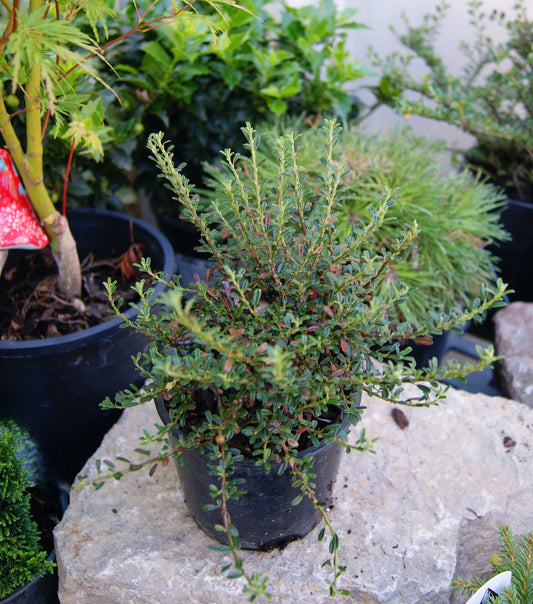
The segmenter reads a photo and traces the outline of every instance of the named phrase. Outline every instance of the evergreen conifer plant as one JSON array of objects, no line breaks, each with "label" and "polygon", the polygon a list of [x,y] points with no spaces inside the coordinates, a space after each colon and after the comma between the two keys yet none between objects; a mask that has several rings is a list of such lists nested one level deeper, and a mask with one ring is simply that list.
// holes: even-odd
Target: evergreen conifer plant
[{"label": "evergreen conifer plant", "polygon": [[[28,436],[12,422],[3,422],[0,426],[0,598],[6,597],[18,587],[37,576],[41,576],[53,570],[55,564],[47,559],[48,553],[41,548],[38,526],[31,516],[30,509],[30,495],[28,490],[32,485],[31,475],[35,472],[36,467],[33,453],[34,445],[27,446]],[[24,455],[22,449],[31,452],[31,459]],[[30,464],[27,469],[25,463]]]},{"label": "evergreen conifer plant", "polygon": [[[499,528],[499,551],[490,558],[491,569],[493,577],[508,570],[512,573],[511,584],[503,593],[490,598],[490,604],[530,604],[533,600],[533,531],[517,539],[508,525],[504,525]],[[486,578],[465,579],[457,578],[453,582],[454,590],[464,594],[471,595],[486,583]]]}]

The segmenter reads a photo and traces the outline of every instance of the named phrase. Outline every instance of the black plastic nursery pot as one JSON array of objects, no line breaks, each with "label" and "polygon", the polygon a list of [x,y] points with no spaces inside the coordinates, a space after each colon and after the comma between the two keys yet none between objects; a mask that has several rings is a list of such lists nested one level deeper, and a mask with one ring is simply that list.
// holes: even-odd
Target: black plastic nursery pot
[{"label": "black plastic nursery pot", "polygon": [[[241,549],[268,551],[305,536],[321,521],[321,515],[307,496],[297,505],[290,504],[302,491],[292,486],[292,476],[289,469],[278,475],[279,464],[272,464],[268,474],[252,460],[237,462],[232,478],[245,480],[241,487],[247,491],[237,499],[228,501],[228,509],[232,522],[238,531]],[[183,464],[176,463],[180,482],[187,508],[200,528],[211,538],[226,545],[225,534],[215,530],[215,524],[222,524],[220,510],[206,511],[204,506],[214,503],[208,487],[216,480],[208,473],[207,456],[195,451],[186,451],[182,453]],[[312,471],[317,476],[312,480],[316,484],[315,493],[319,501],[330,504],[343,450],[342,446],[336,443],[327,443],[308,449],[299,455],[312,455],[314,459]],[[156,407],[162,421],[166,424],[170,423],[169,415],[163,400],[159,398],[156,402]],[[169,436],[171,446],[175,446],[179,434],[174,428]],[[350,421],[346,419],[343,425],[347,429]]]},{"label": "black plastic nursery pot", "polygon": [[[530,274],[530,267],[533,260],[533,201],[529,203],[509,198],[506,207],[502,212],[500,222],[510,236],[510,240],[489,247],[492,254],[499,259],[497,274],[513,293],[509,293],[506,297],[508,302],[518,301],[533,302],[533,281]],[[493,342],[495,336],[493,320],[496,310],[491,309],[482,323],[472,323],[468,329],[470,333]]]},{"label": "black plastic nursery pot", "polygon": [[511,301],[533,301],[533,281],[530,274],[530,268],[533,261],[533,203],[528,203],[508,198],[508,205],[501,214],[501,223],[511,236],[511,240],[503,243],[492,250],[495,255],[500,258],[499,268],[498,272],[504,282],[512,289],[516,291],[508,296]]},{"label": "black plastic nursery pot", "polygon": [[[106,396],[110,396],[134,383],[139,386],[143,383],[131,360],[132,356],[148,347],[147,338],[131,329],[121,329],[122,320],[114,317],[105,322],[76,333],[43,340],[9,342],[0,340],[0,416],[12,418],[25,427],[37,442],[48,467],[53,469],[57,480],[70,484],[120,415],[116,410],[103,410],[98,406]],[[169,242],[157,229],[144,221],[121,213],[89,209],[81,209],[69,212],[69,222],[81,256],[92,250],[119,249],[121,254],[131,243],[131,224],[134,242],[144,244],[145,256],[152,258],[152,267],[171,275],[175,270],[175,255]],[[159,284],[155,287],[154,296],[161,294],[163,286]],[[133,318],[136,311],[130,308],[126,314]]]}]

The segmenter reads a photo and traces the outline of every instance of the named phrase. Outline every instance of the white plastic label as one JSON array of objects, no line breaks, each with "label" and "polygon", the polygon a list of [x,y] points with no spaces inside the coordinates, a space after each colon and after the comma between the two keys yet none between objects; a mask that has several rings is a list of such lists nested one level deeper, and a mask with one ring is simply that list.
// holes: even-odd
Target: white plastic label
[{"label": "white plastic label", "polygon": [[490,604],[496,596],[501,595],[505,588],[509,587],[511,583],[512,575],[511,571],[506,571],[492,578],[486,583],[468,600],[466,604]]}]

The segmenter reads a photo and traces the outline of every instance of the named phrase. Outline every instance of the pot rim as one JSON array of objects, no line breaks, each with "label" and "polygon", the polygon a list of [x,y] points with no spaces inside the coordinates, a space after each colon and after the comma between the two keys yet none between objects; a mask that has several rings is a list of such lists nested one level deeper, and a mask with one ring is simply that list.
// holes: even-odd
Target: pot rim
[{"label": "pot rim", "polygon": [[[315,455],[326,447],[332,444],[331,442],[321,441],[319,445],[314,445],[302,451],[296,452],[296,457],[302,458]],[[158,415],[165,425],[170,424],[170,417],[162,397],[156,397],[154,401]],[[248,458],[246,457],[236,463],[243,466],[257,466],[257,462],[260,458]],[[210,458],[206,453],[201,453],[194,449],[187,449],[187,453],[192,454],[204,459]],[[340,425],[346,430],[350,425],[350,421],[349,417],[345,417]],[[271,466],[278,467],[283,462],[269,462]],[[178,428],[172,427],[171,432],[179,433]],[[360,405],[361,398],[359,395],[356,406]],[[349,435],[350,430],[346,431]]]},{"label": "pot rim", "polygon": [[[117,317],[77,332],[46,339],[17,341],[8,341],[0,340],[0,353],[11,353],[9,357],[16,357],[18,352],[26,356],[29,352],[43,355],[48,354],[51,347],[55,351],[70,350],[79,346],[83,343],[89,343],[107,336],[111,336],[120,329],[123,324],[123,320]],[[176,259],[172,246],[166,237],[154,226],[142,219],[115,211],[90,208],[76,208],[66,213],[81,215],[86,214],[99,215],[122,221],[132,222],[138,228],[144,231],[160,243],[164,264],[161,271],[170,275],[176,270]],[[150,300],[156,299],[163,291],[165,286],[159,282],[155,287]],[[137,311],[131,307],[124,313],[130,320],[136,315]]]}]

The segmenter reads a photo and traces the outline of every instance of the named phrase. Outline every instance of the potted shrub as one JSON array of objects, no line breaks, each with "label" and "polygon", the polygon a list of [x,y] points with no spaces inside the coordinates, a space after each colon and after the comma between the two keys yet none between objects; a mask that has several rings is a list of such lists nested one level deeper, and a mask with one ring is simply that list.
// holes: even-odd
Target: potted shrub
[{"label": "potted shrub", "polygon": [[[374,89],[378,102],[392,105],[405,115],[412,114],[444,122],[459,128],[475,138],[475,145],[462,153],[466,165],[484,175],[493,183],[505,191],[510,201],[502,216],[503,224],[513,237],[510,243],[495,252],[502,257],[501,275],[516,292],[515,299],[533,300],[533,287],[523,273],[533,253],[531,233],[533,228],[533,115],[530,101],[533,79],[531,48],[533,41],[533,24],[524,1],[518,0],[509,12],[485,10],[482,2],[470,0],[467,4],[472,30],[471,38],[460,43],[460,50],[466,61],[458,75],[435,50],[441,24],[446,16],[448,5],[442,1],[433,14],[427,14],[419,27],[406,22],[406,32],[397,36],[410,53],[395,53],[383,59],[375,58],[382,71],[381,81]],[[499,43],[486,32],[490,21],[496,22],[504,40]],[[425,66],[420,76],[413,75],[411,67],[420,62]]]},{"label": "potted shrub", "polygon": [[[138,368],[147,381],[143,389],[124,391],[103,405],[122,408],[156,401],[162,422],[151,436],[146,429],[138,452],[145,461],[133,462],[123,455],[97,462],[97,473],[80,476],[80,481],[102,487],[106,480],[149,466],[151,472],[175,455],[188,509],[202,528],[221,542],[219,547],[233,555],[234,567],[228,576],[245,578],[247,592],[253,597],[267,592],[266,580],[243,567],[237,552],[240,546],[257,549],[275,547],[305,534],[323,518],[325,525],[318,539],[329,533],[332,571],[331,594],[339,592],[338,580],[343,570],[338,554],[339,543],[327,506],[342,448],[351,449],[346,440],[351,425],[356,424],[361,414],[360,397],[362,390],[399,404],[425,407],[445,397],[446,388],[437,380],[471,371],[454,363],[445,368],[433,364],[423,370],[397,362],[409,355],[397,345],[402,338],[417,339],[461,323],[500,302],[506,288],[500,281],[493,292],[488,288],[469,310],[430,315],[416,326],[399,320],[396,305],[409,294],[407,288],[398,288],[388,296],[373,296],[393,259],[417,239],[417,224],[409,225],[391,249],[372,255],[362,246],[380,230],[392,201],[387,196],[366,222],[360,222],[340,243],[333,232],[339,211],[337,194],[346,168],[339,165],[335,144],[339,127],[332,121],[325,124],[323,135],[324,160],[323,181],[316,203],[309,205],[294,136],[280,138],[271,178],[258,168],[258,141],[250,124],[244,128],[247,156],[236,156],[226,149],[225,155],[231,174],[219,196],[230,201],[227,212],[215,201],[204,210],[190,183],[173,164],[171,146],[165,145],[162,133],[151,135],[148,147],[182,208],[183,215],[201,231],[202,249],[210,254],[215,264],[206,277],[185,289],[174,279],[160,298],[157,311],[143,292],[136,321],[124,319],[132,328],[149,334],[152,341],[149,352],[137,357]],[[419,397],[402,396],[405,382],[418,384]],[[481,351],[480,368],[492,363],[492,350]],[[114,295],[115,283],[107,284],[116,313],[123,317]],[[362,436],[354,448],[367,449],[372,445]],[[155,443],[163,443],[159,454],[150,452]],[[267,478],[268,486],[261,492],[261,478]],[[145,261],[142,267],[158,280]],[[291,517],[296,524],[282,526]]]},{"label": "potted shrub", "polygon": [[[69,217],[66,211],[67,188],[70,160],[76,149],[100,157],[106,131],[98,96],[98,85],[109,88],[108,75],[100,72],[96,63],[106,64],[106,50],[130,35],[144,32],[181,17],[191,9],[191,3],[176,3],[162,11],[157,3],[137,6],[137,19],[129,31],[116,38],[99,41],[96,31],[117,14],[103,3],[87,1],[82,8],[38,2],[4,4],[3,34],[0,46],[2,57],[0,96],[0,130],[5,147],[0,164],[2,191],[0,207],[8,212],[0,222],[5,247],[45,247],[46,251],[23,265],[20,250],[12,251],[2,275],[2,295],[14,285],[30,283],[30,298],[17,307],[11,294],[2,300],[2,305],[11,310],[0,344],[0,376],[3,386],[0,398],[0,415],[16,418],[34,433],[62,480],[71,481],[117,414],[106,416],[98,412],[97,403],[103,396],[128,383],[134,375],[130,360],[131,353],[142,345],[142,338],[131,344],[126,331],[119,331],[120,321],[101,322],[110,316],[99,296],[97,282],[103,280],[99,274],[83,274],[80,258],[87,264],[112,263],[107,275],[118,269],[125,278],[134,277],[132,263],[141,256],[149,255],[161,270],[172,274],[176,259],[168,242],[156,229],[138,220],[112,214],[83,211]],[[70,143],[70,156],[65,157],[65,185],[62,211],[53,204],[43,173],[45,141],[55,136],[66,136]],[[48,290],[49,295],[36,321],[40,326],[45,319],[54,319],[50,329],[32,336],[39,339],[19,341],[20,325],[30,328],[23,314],[36,298],[42,299]],[[39,231],[38,241],[21,239],[14,229],[17,223],[12,210],[24,211],[34,232]],[[72,322],[71,310],[81,322],[69,333],[63,323]],[[86,262],[87,253],[104,248],[104,256]],[[30,279],[30,269],[38,262],[36,276],[35,286]],[[55,277],[49,275],[46,264],[56,262]],[[88,301],[82,292],[97,295]]]},{"label": "potted shrub", "polygon": [[[57,514],[56,521],[62,516],[57,494],[54,500],[50,500],[50,494],[44,487],[42,469],[35,444],[24,431],[13,422],[0,422],[0,526],[2,537],[0,544],[0,602],[12,603],[21,602],[36,602],[51,603],[57,600],[57,578],[51,574],[55,568],[52,536],[53,518],[48,517],[49,511],[52,515]],[[45,510],[46,518],[39,514],[39,525],[33,514],[37,510],[37,506],[31,504],[46,498],[50,501]],[[39,482],[41,491],[38,497],[30,492],[37,487]]]}]

